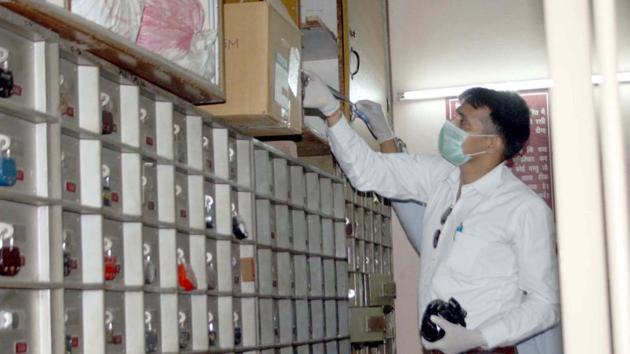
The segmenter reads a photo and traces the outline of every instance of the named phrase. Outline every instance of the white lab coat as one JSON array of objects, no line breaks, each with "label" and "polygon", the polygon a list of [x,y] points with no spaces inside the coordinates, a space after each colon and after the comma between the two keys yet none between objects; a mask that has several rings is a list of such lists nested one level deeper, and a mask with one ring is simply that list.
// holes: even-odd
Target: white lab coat
[{"label": "white lab coat", "polygon": [[[393,200],[392,206],[410,243],[420,256],[420,248],[422,233],[422,222],[426,207],[424,203],[413,201],[397,201]],[[559,324],[522,342],[517,345],[519,354],[562,354],[563,351],[561,326]]]},{"label": "white lab coat", "polygon": [[[460,199],[455,200],[459,184],[459,170],[437,155],[382,154],[372,151],[343,119],[328,130],[332,151],[346,175],[357,189],[374,191],[388,198],[421,200],[427,202],[420,248],[422,254],[419,287],[419,321],[428,303],[437,298],[447,300],[454,296],[468,313],[467,327],[480,330],[489,347],[513,345],[554,325],[559,319],[557,271],[552,215],[545,202],[519,180],[502,164],[474,183],[462,186]],[[439,221],[448,207],[454,208],[443,226]],[[433,236],[436,230],[442,231],[437,248],[433,248]]]}]

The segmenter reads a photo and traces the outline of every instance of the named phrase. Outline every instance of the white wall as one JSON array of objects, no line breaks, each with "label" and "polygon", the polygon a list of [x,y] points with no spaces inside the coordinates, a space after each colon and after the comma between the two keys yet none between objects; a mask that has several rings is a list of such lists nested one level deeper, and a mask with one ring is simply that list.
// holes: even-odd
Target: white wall
[{"label": "white wall", "polygon": [[[536,79],[549,77],[547,59],[542,0],[389,0],[391,57],[393,89],[395,97],[402,91],[506,81]],[[394,225],[394,258],[395,276],[399,291],[396,302],[397,314],[397,346],[400,353],[421,353],[418,335],[416,295],[419,261],[406,239],[397,221]],[[437,135],[446,115],[444,100],[423,101],[394,101],[394,125],[398,136],[405,140],[410,152],[435,152],[437,148]],[[617,1],[619,32],[619,71],[630,71],[630,7],[630,1]],[[621,91],[624,116],[627,122],[626,137],[630,142],[630,85],[625,85]]]},{"label": "white wall", "polygon": [[444,87],[475,83],[548,77],[542,1],[502,0],[390,0],[390,28],[394,92],[416,89]]}]

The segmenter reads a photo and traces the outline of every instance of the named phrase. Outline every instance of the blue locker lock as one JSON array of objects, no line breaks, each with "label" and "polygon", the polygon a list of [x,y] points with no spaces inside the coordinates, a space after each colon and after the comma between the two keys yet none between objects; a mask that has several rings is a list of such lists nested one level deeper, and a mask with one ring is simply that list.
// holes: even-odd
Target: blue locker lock
[{"label": "blue locker lock", "polygon": [[17,178],[17,168],[16,163],[14,158],[8,157],[0,156],[0,186],[11,186],[15,185]]}]

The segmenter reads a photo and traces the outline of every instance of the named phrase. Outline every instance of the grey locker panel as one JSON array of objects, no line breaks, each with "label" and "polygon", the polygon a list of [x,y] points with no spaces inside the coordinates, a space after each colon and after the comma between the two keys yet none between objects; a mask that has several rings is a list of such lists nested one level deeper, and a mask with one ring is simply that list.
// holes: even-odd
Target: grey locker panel
[{"label": "grey locker panel", "polygon": [[321,225],[322,235],[322,254],[328,256],[335,256],[335,238],[332,219],[326,218],[321,218],[322,227]]},{"label": "grey locker panel", "polygon": [[125,343],[127,339],[125,337],[125,292],[106,291],[105,294],[105,335],[106,353],[125,353]]},{"label": "grey locker panel", "polygon": [[333,185],[333,213],[335,217],[343,217],[344,215],[345,201],[343,184],[334,182]]},{"label": "grey locker panel", "polygon": [[210,173],[214,173],[214,166],[213,135],[212,128],[208,125],[204,124],[202,130],[202,155],[204,170],[204,172]]},{"label": "grey locker panel", "polygon": [[341,298],[348,297],[348,269],[347,262],[343,261],[336,261],[336,282],[337,280],[336,288],[337,292],[336,296]]},{"label": "grey locker panel", "polygon": [[314,214],[308,214],[307,218],[308,236],[307,242],[308,244],[308,250],[310,253],[321,254],[322,250],[322,243],[321,216]]},{"label": "grey locker panel", "polygon": [[272,195],[273,191],[273,171],[270,158],[268,151],[259,149],[255,149],[254,154],[255,176],[255,188],[256,192],[266,195]]},{"label": "grey locker panel", "polygon": [[273,275],[272,276],[273,258],[272,251],[268,249],[257,249],[258,257],[257,255],[258,273],[258,288],[260,293],[266,295],[270,295],[274,293],[275,289]]},{"label": "grey locker panel", "polygon": [[188,182],[187,177],[184,173],[176,172],[175,177],[175,193],[176,215],[176,222],[178,227],[188,228],[190,216],[189,215],[188,192]]},{"label": "grey locker panel", "polygon": [[60,61],[59,86],[60,102],[60,111],[64,124],[75,127],[78,127],[78,115],[79,111],[78,102],[78,70],[77,65],[68,60],[61,58]]},{"label": "grey locker panel", "polygon": [[291,203],[292,203],[298,206],[306,206],[306,184],[303,166],[295,165],[290,167],[290,173],[291,187],[290,191],[291,197]]},{"label": "grey locker panel", "polygon": [[334,240],[335,246],[334,244],[335,251],[334,253],[335,257],[343,258],[347,257],[346,241],[345,224],[346,223],[338,221],[334,223]]},{"label": "grey locker panel", "polygon": [[293,338],[293,327],[294,329],[293,320],[294,321],[292,300],[286,299],[282,299],[278,301],[278,305],[279,337],[279,342],[283,344],[288,344],[292,342]]},{"label": "grey locker panel", "polygon": [[37,146],[44,147],[44,141],[39,140],[39,135],[37,125],[13,117],[0,112],[0,135],[4,136],[0,156],[10,158],[15,161],[16,169],[16,180],[14,186],[2,186],[0,189],[7,190],[33,195],[38,195],[37,182],[41,173],[38,168],[37,160],[41,157],[42,152],[38,151]]},{"label": "grey locker panel", "polygon": [[156,123],[156,112],[155,101],[143,95],[140,95],[139,102],[140,110],[139,114],[140,126],[140,145],[143,150],[152,153],[156,153],[156,147],[159,142],[157,139]]},{"label": "grey locker panel", "polygon": [[73,137],[65,135],[61,135],[61,166],[62,188],[62,199],[78,203],[80,203],[81,199],[80,193],[81,189],[80,176],[80,170],[79,155],[80,151],[79,144],[79,140]]},{"label": "grey locker panel", "polygon": [[102,191],[103,207],[109,208],[121,212],[123,202],[122,187],[121,156],[119,152],[106,148],[102,148]]},{"label": "grey locker panel", "polygon": [[356,249],[357,243],[355,239],[351,238],[347,238],[346,240],[347,254],[347,259],[349,266],[349,270],[352,271],[356,271],[359,269],[358,266],[356,253]]},{"label": "grey locker panel", "polygon": [[0,200],[0,221],[1,247],[16,257],[11,257],[15,263],[5,264],[0,275],[0,281],[7,282],[41,282],[47,280],[44,275],[40,271],[43,267],[48,268],[48,264],[41,264],[49,257],[44,255],[45,249],[43,246],[43,238],[47,234],[43,234],[37,230],[43,227],[41,213],[47,209],[46,207],[39,208],[34,206],[6,201]]},{"label": "grey locker panel", "polygon": [[373,228],[373,213],[370,211],[366,211],[364,217],[364,238],[368,241],[373,241],[374,237]]},{"label": "grey locker panel", "polygon": [[278,284],[278,295],[283,296],[288,296],[293,295],[293,289],[292,285],[293,277],[293,266],[291,254],[287,252],[276,252],[275,256]]},{"label": "grey locker panel", "polygon": [[214,182],[205,179],[204,184],[204,203],[205,223],[206,229],[211,230],[215,230],[217,225],[217,205],[216,190]]},{"label": "grey locker panel", "polygon": [[182,164],[187,164],[188,160],[187,145],[187,131],[186,116],[179,112],[176,109],[173,113],[173,151],[174,160]]},{"label": "grey locker panel", "polygon": [[292,233],[293,241],[293,248],[297,251],[307,251],[307,241],[308,235],[307,230],[306,215],[303,210],[296,209],[292,209],[291,212]]},{"label": "grey locker panel", "polygon": [[[180,267],[184,267],[186,270],[187,279],[194,280],[195,286],[196,289],[196,276],[195,271],[191,262],[190,249],[190,238],[188,234],[180,233],[178,231],[176,238],[176,260],[177,258],[178,273]],[[182,285],[181,281],[178,281],[179,285],[179,290],[183,292],[185,291]]]},{"label": "grey locker panel", "polygon": [[306,205],[309,209],[314,210],[320,210],[320,202],[319,177],[317,173],[309,172],[305,174],[306,180],[306,189],[307,201]]},{"label": "grey locker panel", "polygon": [[271,226],[276,223],[272,223],[270,215],[271,213],[271,205],[268,199],[256,199],[256,228],[257,240],[260,245],[265,245],[270,246],[274,244],[272,238],[272,232],[274,232],[274,239],[275,237],[275,230],[271,230]]},{"label": "grey locker panel", "polygon": [[310,317],[309,304],[307,300],[296,300],[295,303],[296,318],[297,328],[297,341],[299,342],[306,341],[311,339],[310,331],[311,323]]},{"label": "grey locker panel", "polygon": [[269,345],[274,344],[275,340],[273,320],[274,314],[274,307],[272,299],[264,299],[260,298],[259,301],[259,336],[261,345]]},{"label": "grey locker panel", "polygon": [[337,322],[337,305],[335,300],[326,300],[324,304],[325,308],[325,338],[333,338],[337,335],[338,331]]},{"label": "grey locker panel", "polygon": [[238,163],[237,144],[236,139],[229,135],[228,140],[228,176],[230,180],[236,182],[238,177]]},{"label": "grey locker panel", "polygon": [[273,184],[274,196],[279,199],[283,201],[288,201],[290,184],[290,176],[287,164],[287,160],[280,158],[273,158]]},{"label": "grey locker panel", "polygon": [[310,278],[309,276],[310,283],[309,281],[310,296],[323,296],[323,282],[322,265],[322,261],[321,257],[309,257],[308,262],[309,260]]},{"label": "grey locker panel", "polygon": [[72,353],[84,353],[86,348],[84,348],[84,340],[83,321],[86,320],[83,313],[82,292],[79,290],[64,290],[64,321],[66,348],[69,347]]},{"label": "grey locker panel", "polygon": [[144,315],[145,345],[145,349],[147,353],[161,352],[161,312],[160,295],[156,293],[144,293]]},{"label": "grey locker panel", "polygon": [[309,271],[306,255],[299,255],[297,254],[293,256],[294,272],[295,296],[308,296],[308,290],[309,276],[305,276]]},{"label": "grey locker panel", "polygon": [[241,268],[240,247],[238,243],[232,243],[231,256],[232,278],[232,291],[235,293],[241,293]]},{"label": "grey locker panel", "polygon": [[312,334],[311,338],[315,340],[318,339],[322,339],[325,337],[324,328],[324,308],[322,300],[310,300],[309,303],[311,322]]},{"label": "grey locker panel", "polygon": [[289,209],[287,205],[280,204],[276,204],[274,208],[275,214],[275,244],[278,248],[282,248],[286,249],[291,248],[292,244],[291,231],[291,227]]},{"label": "grey locker panel", "polygon": [[324,277],[324,295],[327,297],[336,297],[336,280],[335,263],[335,259],[323,259]]},{"label": "grey locker panel", "polygon": [[80,283],[82,279],[82,245],[81,222],[80,214],[68,212],[63,212],[62,219],[62,247],[64,266],[64,282],[69,283]]},{"label": "grey locker panel", "polygon": [[392,259],[392,249],[388,247],[387,248],[383,247],[381,253],[382,251],[382,265],[383,273],[386,274],[393,274]]},{"label": "grey locker panel", "polygon": [[150,222],[158,222],[158,180],[156,162],[145,160],[142,164],[141,188],[142,196],[142,210],[143,220]]},{"label": "grey locker panel", "polygon": [[108,135],[116,140],[120,140],[121,132],[120,134],[121,124],[121,108],[120,85],[106,78],[101,75],[100,82],[101,93],[100,91],[101,116],[102,120],[101,125],[103,135]]},{"label": "grey locker panel", "polygon": [[206,277],[208,290],[216,290],[218,286],[217,263],[218,260],[216,250],[216,241],[209,239],[206,242]]},{"label": "grey locker panel", "polygon": [[311,354],[325,354],[325,344],[323,343],[313,343],[315,344],[311,344]]},{"label": "grey locker panel", "polygon": [[40,295],[38,291],[30,290],[0,289],[0,315],[2,315],[4,328],[0,329],[0,352],[4,353],[27,352],[37,352],[43,350],[43,345],[46,345],[41,340],[39,331],[40,327],[40,321],[45,321],[40,310],[41,305],[40,301],[44,301],[45,297]]},{"label": "grey locker panel", "polygon": [[219,321],[218,306],[218,302],[217,297],[209,296],[207,301],[208,315],[208,340],[209,348],[217,348],[219,344]]},{"label": "grey locker panel", "polygon": [[160,270],[161,272],[160,243],[159,234],[157,229],[145,226],[143,229],[143,260],[144,284],[147,285],[160,287]]},{"label": "grey locker panel", "polygon": [[338,343],[335,341],[331,341],[326,343],[326,354],[337,354],[339,353],[338,348]]},{"label": "grey locker panel", "polygon": [[22,106],[35,109],[36,105],[37,87],[40,80],[37,76],[36,71],[37,65],[42,58],[37,59],[37,49],[33,41],[8,29],[0,28],[0,45],[2,57],[7,59],[1,63],[8,70],[12,71],[14,86],[12,92],[12,96],[7,99]]},{"label": "grey locker panel", "polygon": [[279,300],[274,299],[273,302],[273,324],[274,342],[277,344],[281,342],[280,339],[280,319],[279,312],[280,314],[279,305]]},{"label": "grey locker panel", "polygon": [[233,335],[234,342],[234,346],[237,347],[242,346],[243,342],[243,332],[242,334],[243,326],[243,320],[241,302],[241,298],[233,298],[233,325],[234,337]]},{"label": "grey locker panel", "polygon": [[178,297],[178,343],[180,351],[188,351],[192,350],[193,335],[192,320],[192,312],[191,299],[190,295],[186,295],[180,294]]},{"label": "grey locker panel", "polygon": [[[342,354],[350,354],[351,352],[351,342],[348,338],[347,340],[342,340],[338,342],[339,349],[339,353]],[[390,351],[386,353],[395,353],[395,351]]]},{"label": "grey locker panel", "polygon": [[349,335],[349,307],[347,301],[337,301],[338,324],[338,336],[345,336]]},{"label": "grey locker panel", "polygon": [[103,242],[105,279],[108,284],[124,285],[124,244],[122,223],[109,219],[104,219],[103,224]]},{"label": "grey locker panel", "polygon": [[333,215],[333,198],[332,183],[329,178],[320,178],[320,208],[322,213],[329,215]]}]

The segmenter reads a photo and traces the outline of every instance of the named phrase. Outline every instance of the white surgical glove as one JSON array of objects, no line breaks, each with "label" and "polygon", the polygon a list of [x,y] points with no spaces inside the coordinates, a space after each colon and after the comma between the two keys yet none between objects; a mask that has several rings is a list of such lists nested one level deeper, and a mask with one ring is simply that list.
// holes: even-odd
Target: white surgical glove
[{"label": "white surgical glove", "polygon": [[422,338],[423,347],[428,350],[438,350],[446,354],[455,354],[464,352],[476,348],[483,347],[487,345],[484,338],[479,330],[470,330],[458,324],[454,324],[438,316],[433,316],[429,319],[445,331],[445,336],[440,340],[433,342],[429,342]]},{"label": "white surgical glove", "polygon": [[339,101],[334,97],[325,83],[315,74],[309,71],[305,71],[305,74],[309,77],[308,84],[304,87],[305,92],[303,106],[307,108],[315,108],[320,110],[324,115],[329,116],[336,112],[340,107]]},{"label": "white surgical glove", "polygon": [[360,117],[364,120],[372,133],[377,139],[380,144],[395,137],[394,133],[387,122],[380,104],[369,100],[362,100],[355,103],[356,108],[359,112]]}]

